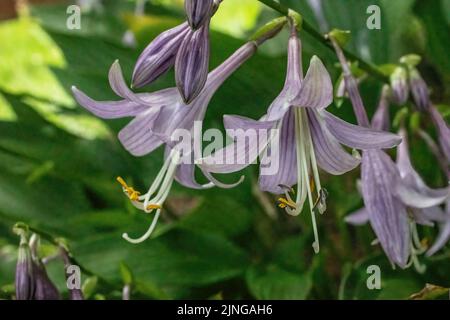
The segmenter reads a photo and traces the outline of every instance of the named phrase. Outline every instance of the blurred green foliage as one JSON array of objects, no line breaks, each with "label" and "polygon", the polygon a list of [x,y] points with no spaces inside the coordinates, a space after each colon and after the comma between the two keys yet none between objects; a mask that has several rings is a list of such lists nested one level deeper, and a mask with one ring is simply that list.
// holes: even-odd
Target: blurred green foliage
[{"label": "blurred green foliage", "polygon": [[[182,1],[150,1],[143,17],[133,17],[133,1],[107,1],[103,12],[83,13],[81,31],[66,30],[66,4],[34,7],[31,16],[0,22],[0,297],[9,298],[13,290],[14,270],[18,240],[10,231],[15,221],[22,221],[53,236],[66,238],[74,257],[85,267],[112,285],[108,286],[85,275],[90,298],[120,298],[121,286],[132,282],[132,298],[159,299],[189,298],[322,299],[403,299],[421,290],[427,282],[449,288],[450,248],[434,258],[423,260],[428,272],[419,274],[413,270],[392,270],[380,249],[370,244],[375,236],[369,227],[353,228],[342,222],[345,215],[363,205],[356,189],[357,170],[343,177],[333,177],[323,174],[324,183],[330,194],[328,211],[319,221],[322,250],[316,257],[311,247],[312,237],[308,219],[303,216],[293,218],[266,206],[275,207],[275,198],[255,191],[256,168],[247,168],[245,183],[232,190],[215,189],[199,192],[174,186],[162,219],[153,238],[138,246],[127,243],[121,237],[121,233],[140,234],[150,218],[134,210],[123,196],[114,178],[119,174],[141,189],[151,182],[162,163],[162,150],[143,158],[134,158],[125,152],[116,138],[117,131],[128,121],[118,120],[104,122],[94,118],[75,104],[70,95],[70,86],[75,85],[97,99],[117,99],[108,86],[107,73],[112,61],[119,59],[128,81],[137,56],[158,33],[182,20]],[[421,70],[433,88],[435,101],[448,110],[449,98],[448,18],[441,6],[448,6],[448,1],[380,0],[329,1],[324,1],[324,13],[329,26],[352,31],[349,50],[376,64],[395,63],[402,54],[414,52],[426,57]],[[286,36],[285,32],[269,43],[223,85],[210,104],[204,127],[222,128],[222,114],[239,114],[255,118],[261,116],[282,87],[284,78]],[[216,66],[237,49],[254,29],[277,15],[254,0],[226,0],[213,22],[211,67]],[[446,184],[432,156],[420,140],[413,137],[413,157],[419,170],[432,186]],[[305,51],[304,63],[315,53],[324,61],[336,80],[339,75],[335,56],[305,33],[303,37]],[[370,31],[365,28],[366,7],[375,3],[383,7],[382,30]],[[363,97],[371,113],[376,105],[381,84],[369,78],[362,86]],[[378,264],[382,270],[382,290],[369,291],[366,286],[367,265]],[[285,0],[281,2],[299,11],[319,29],[312,10],[304,0]],[[65,293],[61,262],[50,262],[49,273]],[[135,32],[139,48],[127,48],[122,43],[122,36],[129,27]],[[172,72],[145,90],[154,90],[174,85]],[[345,102],[339,109],[332,105],[332,111],[349,120],[354,120],[349,103]],[[427,229],[422,235],[431,242],[436,233]],[[239,175],[223,178],[233,182]]]}]

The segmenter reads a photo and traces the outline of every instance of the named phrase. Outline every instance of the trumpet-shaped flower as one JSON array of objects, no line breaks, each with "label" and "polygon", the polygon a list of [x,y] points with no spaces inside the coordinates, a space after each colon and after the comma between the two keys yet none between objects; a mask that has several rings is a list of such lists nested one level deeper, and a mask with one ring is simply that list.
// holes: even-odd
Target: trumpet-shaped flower
[{"label": "trumpet-shaped flower", "polygon": [[[247,159],[247,161],[237,161],[232,164],[220,164],[214,163],[215,156],[204,158],[200,166],[206,171],[213,173],[226,173],[239,171],[254,162],[259,155],[261,159],[259,185],[262,190],[277,194],[285,194],[279,201],[279,206],[291,215],[299,215],[308,200],[315,239],[313,245],[314,251],[319,253],[319,240],[316,222],[316,212],[323,213],[326,209],[327,192],[321,185],[318,168],[335,175],[343,174],[357,167],[360,162],[358,158],[350,155],[340,144],[359,149],[390,148],[400,143],[399,136],[350,124],[324,110],[332,101],[333,89],[330,77],[322,62],[315,55],[311,60],[309,68],[304,79],[301,64],[301,43],[293,27],[289,40],[287,74],[283,90],[270,106],[267,113],[258,121],[236,116],[226,116],[224,120],[226,129],[254,129],[257,133],[262,129],[277,129],[279,134],[258,135],[249,141],[249,145],[233,143],[226,147],[223,154],[235,153],[235,159]],[[277,171],[265,175],[263,165],[269,152],[277,152],[274,158],[279,160],[279,167]],[[297,183],[297,191],[295,197],[291,197],[292,187]],[[259,143],[260,148],[256,153],[254,148]],[[280,148],[273,148],[274,142]]]},{"label": "trumpet-shaped flower", "polygon": [[[253,41],[245,44],[217,68],[210,73],[203,89],[188,107],[176,88],[165,89],[154,93],[135,94],[126,85],[118,62],[114,63],[110,69],[109,78],[111,87],[116,94],[124,99],[120,101],[95,101],[76,88],[72,88],[73,93],[79,104],[97,116],[106,119],[129,117],[135,117],[119,134],[119,139],[125,148],[132,154],[136,156],[142,156],[148,154],[160,146],[166,143],[165,163],[146,193],[142,194],[126,184],[123,179],[117,178],[124,191],[135,207],[148,213],[155,212],[154,219],[146,233],[138,239],[132,239],[125,233],[124,238],[133,243],[139,243],[148,238],[154,230],[161,211],[162,206],[168,195],[174,180],[189,188],[201,189],[212,187],[211,183],[204,185],[198,183],[194,177],[195,164],[192,158],[194,152],[183,153],[183,143],[172,142],[176,131],[181,129],[193,131],[195,121],[202,121],[211,98],[223,82],[248,59],[256,52],[257,43]],[[189,140],[188,144],[194,144],[193,140]],[[188,161],[180,161],[188,157]]]},{"label": "trumpet-shaped flower", "polygon": [[[346,221],[351,224],[360,225],[369,222],[374,230],[381,245],[392,263],[404,268],[409,265],[408,261],[415,264],[420,271],[417,259],[417,254],[421,253],[422,249],[416,230],[415,223],[426,225],[432,225],[434,221],[443,219],[437,207],[450,196],[449,189],[432,189],[427,186],[412,166],[409,154],[406,131],[402,129],[399,134],[402,138],[402,142],[398,148],[397,163],[396,165],[387,154],[380,150],[371,150],[363,152],[362,165],[362,191],[365,207],[346,217]],[[386,90],[383,91],[378,110],[374,116],[372,123],[373,128],[386,128],[386,118],[388,114]]]}]

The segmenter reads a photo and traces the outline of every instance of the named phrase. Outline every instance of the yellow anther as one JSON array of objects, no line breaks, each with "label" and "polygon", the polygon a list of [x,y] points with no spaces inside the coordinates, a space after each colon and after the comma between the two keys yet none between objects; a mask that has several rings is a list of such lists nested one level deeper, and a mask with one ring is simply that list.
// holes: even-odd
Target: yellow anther
[{"label": "yellow anther", "polygon": [[296,203],[285,198],[279,198],[278,201],[279,202],[278,206],[283,209],[289,206],[292,209],[296,209]]},{"label": "yellow anther", "polygon": [[124,179],[120,177],[117,177],[117,181],[121,184],[124,190],[127,194],[131,201],[138,201],[141,194],[138,190],[137,192],[134,188],[128,186]]},{"label": "yellow anther", "polygon": [[310,177],[310,186],[311,192],[314,192],[315,187],[315,183],[313,177]]},{"label": "yellow anther", "polygon": [[162,207],[161,205],[155,204],[151,204],[147,206],[147,210],[152,210],[161,209]]}]

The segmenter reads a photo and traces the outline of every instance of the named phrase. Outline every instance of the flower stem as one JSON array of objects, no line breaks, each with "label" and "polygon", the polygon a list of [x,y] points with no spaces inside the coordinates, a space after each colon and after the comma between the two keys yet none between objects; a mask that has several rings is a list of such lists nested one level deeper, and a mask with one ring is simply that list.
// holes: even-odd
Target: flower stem
[{"label": "flower stem", "polygon": [[[385,75],[374,66],[350,52],[344,49],[343,50],[345,56],[349,59],[354,61],[358,61],[358,66],[372,76],[377,79],[385,83],[389,83],[389,78]],[[324,45],[328,48],[334,52],[334,48],[328,39],[314,28],[309,22],[303,19],[302,25],[302,29]],[[256,0],[262,3],[283,15],[289,16],[291,12],[299,13],[273,0]]]}]

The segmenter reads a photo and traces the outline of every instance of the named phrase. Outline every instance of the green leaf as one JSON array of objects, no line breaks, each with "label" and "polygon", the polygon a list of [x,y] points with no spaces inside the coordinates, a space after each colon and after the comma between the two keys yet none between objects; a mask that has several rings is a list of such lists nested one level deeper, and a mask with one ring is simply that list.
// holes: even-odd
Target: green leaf
[{"label": "green leaf", "polygon": [[312,282],[311,275],[307,273],[300,274],[291,272],[281,268],[276,265],[269,265],[266,267],[251,267],[246,274],[246,283],[252,295],[256,298],[262,300],[280,299],[287,300],[299,300],[306,299],[312,287]]}]

